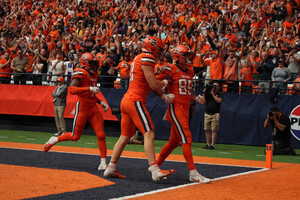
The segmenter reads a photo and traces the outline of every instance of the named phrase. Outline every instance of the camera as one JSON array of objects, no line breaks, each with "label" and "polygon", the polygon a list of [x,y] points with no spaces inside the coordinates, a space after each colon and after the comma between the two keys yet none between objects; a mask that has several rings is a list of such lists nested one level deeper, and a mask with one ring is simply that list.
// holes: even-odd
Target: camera
[{"label": "camera", "polygon": [[274,115],[272,111],[269,111],[268,113],[269,117],[273,117],[273,115]]},{"label": "camera", "polygon": [[206,88],[206,92],[210,92],[209,93],[213,90],[212,89],[216,87],[215,85],[211,84],[207,84],[205,88]]},{"label": "camera", "polygon": [[211,93],[212,89],[216,87],[215,85],[211,84],[207,84],[205,87],[205,97],[206,101],[211,101],[209,100],[213,99],[213,97]]}]

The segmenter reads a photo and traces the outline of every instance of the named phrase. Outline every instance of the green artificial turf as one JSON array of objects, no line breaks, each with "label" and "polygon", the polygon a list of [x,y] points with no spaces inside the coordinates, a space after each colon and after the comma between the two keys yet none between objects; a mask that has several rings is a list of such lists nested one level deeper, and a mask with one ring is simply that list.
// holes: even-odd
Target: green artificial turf
[{"label": "green artificial turf", "polygon": [[[203,150],[202,147],[206,145],[204,143],[194,142],[192,145],[193,156],[197,156],[210,157],[252,160],[264,161],[265,159],[264,151],[265,147],[259,146],[233,145],[225,144],[218,144],[215,146],[216,150]],[[52,133],[38,132],[23,131],[11,130],[6,130],[0,129],[0,141],[9,142],[25,143],[38,144],[43,144],[53,135]],[[96,136],[92,135],[82,135],[79,141],[73,142],[68,141],[57,144],[57,145],[62,146],[80,147],[87,148],[97,148],[97,141]],[[282,156],[277,155],[272,157],[274,162],[279,162],[296,163],[300,164],[300,149],[296,149],[297,156],[288,156],[286,155]],[[126,146],[125,150],[130,151],[144,151],[143,146],[141,145],[136,145],[130,144]],[[106,137],[107,148],[112,150],[114,145],[118,139],[117,137]],[[163,146],[168,141],[162,140],[155,140],[155,150],[158,154]],[[181,147],[177,147],[172,153],[175,154],[182,155]]]}]

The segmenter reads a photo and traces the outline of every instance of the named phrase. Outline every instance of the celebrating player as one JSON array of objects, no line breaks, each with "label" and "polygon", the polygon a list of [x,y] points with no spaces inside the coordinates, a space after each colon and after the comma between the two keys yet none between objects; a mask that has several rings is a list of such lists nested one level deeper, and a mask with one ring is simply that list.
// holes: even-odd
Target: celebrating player
[{"label": "celebrating player", "polygon": [[87,121],[89,122],[95,132],[97,136],[98,142],[98,146],[100,153],[101,157],[101,161],[98,170],[105,170],[106,166],[106,158],[107,150],[103,125],[104,122],[103,117],[96,104],[97,103],[101,105],[105,112],[107,111],[108,105],[96,97],[96,94],[100,91],[97,85],[97,69],[99,65],[98,60],[90,53],[84,53],[80,59],[80,63],[81,67],[75,69],[73,74],[72,79],[71,85],[69,89],[70,93],[78,96],[78,101],[76,105],[76,110],[73,125],[73,132],[68,132],[58,137],[51,137],[47,142],[44,147],[44,152],[48,152],[52,146],[62,141],[78,141],[80,138],[85,126]]},{"label": "celebrating player", "polygon": [[191,148],[192,140],[191,133],[189,127],[189,114],[190,100],[192,99],[200,104],[200,99],[192,93],[192,81],[194,73],[191,67],[192,54],[187,46],[179,45],[173,49],[172,54],[174,64],[169,64],[164,67],[159,76],[158,79],[163,79],[167,77],[169,78],[169,84],[167,87],[168,93],[171,93],[175,95],[174,102],[169,104],[166,114],[167,120],[172,124],[170,137],[168,142],[161,151],[157,160],[157,165],[160,166],[176,147],[178,147],[181,141],[183,154],[189,168],[190,172],[189,180],[192,182],[206,183],[210,182],[210,179],[206,178],[198,173],[195,167],[193,160]]},{"label": "celebrating player", "polygon": [[[145,105],[147,95],[150,89],[160,95],[162,93],[161,88],[165,87],[168,82],[167,80],[160,81],[155,78],[154,74],[155,58],[158,57],[162,50],[162,44],[161,40],[155,37],[148,37],[143,42],[143,46],[142,53],[135,57],[131,67],[129,88],[127,92],[124,96],[121,102],[121,111],[122,115],[121,124],[121,135],[114,147],[113,155],[109,164],[104,173],[104,177],[110,177],[125,178],[116,169],[118,161],[124,148],[131,138],[135,133],[135,126],[141,131],[144,136],[144,149],[150,166],[148,170],[152,173],[152,177],[153,181],[157,182],[175,172],[172,170],[161,170],[156,163],[154,147],[154,128],[149,114]],[[168,95],[163,94],[161,97],[167,102],[171,102],[172,98]]]}]

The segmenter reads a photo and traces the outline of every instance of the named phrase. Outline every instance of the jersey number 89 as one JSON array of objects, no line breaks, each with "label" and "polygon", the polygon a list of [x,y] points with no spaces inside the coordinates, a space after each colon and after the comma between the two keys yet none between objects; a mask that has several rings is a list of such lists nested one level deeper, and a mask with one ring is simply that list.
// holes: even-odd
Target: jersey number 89
[{"label": "jersey number 89", "polygon": [[192,80],[183,79],[179,79],[178,82],[179,89],[178,87],[179,93],[181,95],[191,95],[192,85]]}]

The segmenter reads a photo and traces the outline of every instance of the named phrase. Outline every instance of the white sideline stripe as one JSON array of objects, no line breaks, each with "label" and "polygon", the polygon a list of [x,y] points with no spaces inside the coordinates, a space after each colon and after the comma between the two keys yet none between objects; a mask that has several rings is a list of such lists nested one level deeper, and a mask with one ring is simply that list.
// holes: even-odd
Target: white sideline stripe
[{"label": "white sideline stripe", "polygon": [[[221,164],[209,163],[193,162],[196,164],[211,165],[224,166],[241,167],[253,168],[257,169],[263,168],[261,167],[245,166],[235,165]],[[56,151],[50,151],[51,154],[51,152],[60,153],[73,154],[90,155],[98,156],[99,154],[82,153],[78,152],[72,152]],[[28,149],[20,148],[4,147],[0,146],[0,148],[13,149],[25,150],[36,151],[44,151],[42,150]],[[124,156],[119,157],[122,158],[126,158],[137,159],[141,159],[146,160],[146,158],[130,157]],[[166,160],[164,161],[173,162],[179,162],[186,163],[186,161],[178,161],[170,160]],[[108,156],[111,157],[111,155]]]},{"label": "white sideline stripe", "polygon": [[9,137],[4,136],[0,136],[0,138],[4,138],[5,139]]},{"label": "white sideline stripe", "polygon": [[[128,196],[117,198],[113,198],[108,200],[122,200],[126,199],[139,197],[147,195],[154,194],[160,192],[182,188],[192,185],[196,184],[200,184],[198,183],[188,183],[190,184],[186,184],[178,186],[166,188],[152,191]],[[270,169],[263,168],[262,169],[255,171],[245,172],[237,174],[221,177],[213,179],[211,179],[211,181],[222,180],[220,179],[225,179],[242,175],[244,175],[259,172],[268,170]]]},{"label": "white sideline stripe", "polygon": [[26,138],[26,140],[35,140],[37,139],[31,138]]},{"label": "white sideline stripe", "polygon": [[97,143],[83,143],[89,145],[93,145]]},{"label": "white sideline stripe", "polygon": [[[200,183],[190,183],[186,184],[172,187],[164,188],[165,189],[154,190],[149,192],[141,193],[133,195],[117,198],[113,198],[109,200],[122,200],[132,198],[139,197],[147,195],[154,194],[160,192],[182,188],[190,186],[191,185],[198,184]],[[258,170],[240,173],[226,176],[212,179],[210,180],[213,181],[220,180],[248,174],[265,171],[270,169],[264,168],[262,168]],[[251,167],[234,165],[216,164],[210,163],[212,164],[206,163],[202,163],[200,164],[211,165],[230,166],[240,167],[255,168],[259,168],[261,167]],[[96,154],[79,153],[67,152],[57,151],[53,151],[51,152],[62,153],[74,154],[91,155],[98,155]],[[36,151],[43,151],[41,150],[37,150],[18,148],[0,147],[0,148],[15,149],[25,150]],[[123,155],[123,158],[140,159],[144,159],[146,158],[142,158],[124,157]],[[184,161],[168,161],[171,162],[186,162]]]}]

